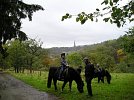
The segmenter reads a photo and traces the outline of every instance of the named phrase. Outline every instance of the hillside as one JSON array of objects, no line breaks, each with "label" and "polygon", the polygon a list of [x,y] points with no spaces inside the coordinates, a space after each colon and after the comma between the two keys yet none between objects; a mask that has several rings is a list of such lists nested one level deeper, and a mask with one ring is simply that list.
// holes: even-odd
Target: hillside
[{"label": "hillside", "polygon": [[63,52],[68,52],[66,53],[71,52],[78,51],[88,46],[77,46],[75,47],[55,47],[48,49],[50,53],[50,54],[54,54],[57,55]]},{"label": "hillside", "polygon": [[72,66],[77,66],[82,65],[82,59],[85,57],[89,57],[91,62],[95,64],[95,65],[98,64],[104,68],[108,68],[106,69],[116,72],[134,72],[134,58],[132,54],[125,51],[124,50],[123,45],[121,44],[125,42],[121,38],[117,39],[105,41],[101,43],[91,45],[87,45],[72,47],[51,48],[48,50],[51,56],[58,58],[60,57],[60,53],[65,52],[68,54],[67,57],[68,63]]},{"label": "hillside", "polygon": [[114,41],[113,42],[117,40],[107,40],[109,41],[105,41],[100,43],[89,45],[83,45],[72,47],[57,47],[49,48],[48,50],[51,55],[59,55],[63,52],[69,53],[72,52],[76,52],[85,50],[89,49],[87,50],[92,50],[98,48],[96,47],[104,45],[110,41]]}]

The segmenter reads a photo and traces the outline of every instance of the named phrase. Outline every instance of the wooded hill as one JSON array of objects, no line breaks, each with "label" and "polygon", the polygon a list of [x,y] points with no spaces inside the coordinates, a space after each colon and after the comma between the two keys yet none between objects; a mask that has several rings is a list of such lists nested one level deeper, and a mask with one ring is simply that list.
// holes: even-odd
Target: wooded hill
[{"label": "wooded hill", "polygon": [[65,52],[66,52],[67,56],[68,63],[72,66],[75,67],[81,65],[83,65],[83,59],[84,57],[88,57],[91,61],[91,62],[95,64],[95,65],[98,64],[102,67],[106,68],[111,71],[118,72],[134,72],[134,58],[132,53],[129,53],[125,51],[124,46],[124,41],[121,36],[120,38],[112,40],[105,41],[101,43],[91,45],[87,45],[72,47],[67,47],[55,48],[51,48],[48,50],[51,56],[56,56],[60,57],[60,53]]}]

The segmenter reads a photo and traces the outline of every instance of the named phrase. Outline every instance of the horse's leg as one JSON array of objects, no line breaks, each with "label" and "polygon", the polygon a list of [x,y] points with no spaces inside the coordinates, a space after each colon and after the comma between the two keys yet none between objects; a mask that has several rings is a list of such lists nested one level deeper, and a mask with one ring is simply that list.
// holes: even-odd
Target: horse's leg
[{"label": "horse's leg", "polygon": [[102,77],[100,72],[99,71],[97,75],[98,77],[98,84],[100,82],[101,78]]},{"label": "horse's leg", "polygon": [[98,78],[98,84],[100,81],[99,76]]},{"label": "horse's leg", "polygon": [[62,93],[63,91],[63,90],[67,82],[68,81],[64,81],[63,85],[62,86]]},{"label": "horse's leg", "polygon": [[69,81],[69,87],[71,93],[72,81]]},{"label": "horse's leg", "polygon": [[57,90],[57,80],[55,79],[53,79],[55,90]]},{"label": "horse's leg", "polygon": [[104,75],[101,79],[101,80],[104,84]]}]

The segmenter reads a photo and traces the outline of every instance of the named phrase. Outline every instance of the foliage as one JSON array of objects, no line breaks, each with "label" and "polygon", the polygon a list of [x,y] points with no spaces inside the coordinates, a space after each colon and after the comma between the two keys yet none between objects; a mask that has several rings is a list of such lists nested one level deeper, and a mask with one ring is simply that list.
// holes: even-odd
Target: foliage
[{"label": "foliage", "polygon": [[101,65],[99,66],[101,67],[111,69],[113,69],[111,68],[115,66],[115,60],[113,54],[117,53],[114,51],[114,48],[105,46],[104,44],[103,46],[101,46],[97,47],[94,51],[87,51],[90,53],[88,54],[90,59],[92,63],[96,65],[97,64]]},{"label": "foliage", "polygon": [[26,18],[28,17],[31,22],[33,13],[39,10],[43,10],[43,9],[40,5],[36,5],[32,4],[32,5],[24,3],[22,0],[0,0],[0,28],[1,35],[0,36],[0,49],[1,53],[4,53],[4,49],[3,49],[2,45],[6,43],[7,40],[11,40],[13,38],[19,38],[21,40],[26,40],[27,38],[26,34],[22,31],[20,30],[21,28],[21,24],[22,24],[21,20]]},{"label": "foliage", "polygon": [[72,15],[68,13],[62,17],[62,21],[64,21],[64,19],[71,18],[72,16],[76,16],[76,22],[81,22],[79,23],[83,24],[88,20],[94,21],[95,19],[96,23],[98,21],[98,17],[100,16],[102,17],[106,15],[110,16],[109,17],[105,17],[103,20],[103,21],[108,22],[108,21],[112,24],[114,23],[118,26],[116,27],[120,27],[122,26],[129,21],[130,22],[134,21],[134,2],[133,0],[129,0],[126,4],[122,5],[121,6],[121,2],[124,2],[120,0],[104,0],[101,4],[101,5],[105,5],[105,7],[104,8],[100,10],[101,9],[96,8],[96,9],[97,10],[92,13],[88,13],[82,12],[77,15]]},{"label": "foliage", "polygon": [[13,66],[17,68],[18,67],[24,67],[25,66],[25,62],[24,64],[26,57],[26,53],[25,48],[23,42],[22,44],[19,40],[15,40],[17,41],[12,42],[8,45],[11,45],[8,47],[8,51],[7,51],[9,54],[8,58],[10,61],[8,62],[11,62],[11,66]]},{"label": "foliage", "polygon": [[[32,73],[32,70],[33,68],[37,69],[37,67],[40,68],[43,66],[41,62],[42,62],[40,58],[40,56],[42,52],[42,47],[41,49],[42,43],[39,39],[39,41],[36,41],[35,39],[31,39],[27,41],[25,41],[25,48],[27,52],[27,53],[26,57],[27,55],[26,59],[28,68],[30,69],[30,73]],[[33,67],[34,66],[36,67]]]},{"label": "foliage", "polygon": [[46,54],[48,55],[44,55],[42,60],[42,64],[45,66],[45,70],[49,70],[49,67],[52,66],[60,66],[60,58],[56,57],[57,58],[51,58],[50,55]]},{"label": "foliage", "polygon": [[134,98],[133,93],[134,95],[134,84],[133,86],[134,80],[134,74],[122,73],[112,73],[112,81],[110,85],[106,83],[97,83],[97,79],[93,79],[92,84],[93,93],[93,97],[91,97],[87,96],[86,82],[84,88],[84,93],[81,94],[78,92],[76,84],[73,81],[72,85],[72,89],[71,93],[69,90],[69,86],[67,84],[63,92],[60,91],[62,86],[63,82],[58,81],[58,91],[56,91],[55,92],[54,87],[52,84],[52,88],[47,89],[47,78],[48,72],[43,72],[41,77],[38,74],[38,72],[34,72],[36,73],[30,75],[28,74],[24,74],[20,73],[18,74],[10,73],[13,75],[17,78],[18,78],[22,80],[26,83],[33,86],[33,87],[38,89],[38,90],[47,92],[52,93],[59,97],[60,99],[67,100],[86,100],[90,98],[90,100],[127,100],[133,100]]},{"label": "foliage", "polygon": [[125,32],[128,34],[126,34],[119,39],[122,39],[122,45],[125,51],[130,53],[134,54],[134,27],[130,28],[128,32]]},{"label": "foliage", "polygon": [[51,62],[49,67],[52,66],[58,66],[58,68],[61,64],[60,63],[61,58],[58,56],[55,57],[57,58],[53,57],[55,58],[51,57],[50,60]]},{"label": "foliage", "polygon": [[3,56],[4,55],[0,54],[0,68],[5,69],[10,68],[10,63],[8,58],[3,58]]},{"label": "foliage", "polygon": [[75,52],[73,53],[71,53],[67,55],[67,61],[69,64],[69,66],[73,67],[77,67],[81,65],[82,65],[82,58],[80,54]]},{"label": "foliage", "polygon": [[3,59],[1,55],[0,57],[1,63],[0,65],[4,68],[6,68],[6,66],[8,66],[13,67],[18,69],[18,71],[21,71],[21,69],[29,69],[31,73],[33,69],[35,70],[39,70],[45,66],[43,63],[43,61],[44,57],[48,56],[48,51],[47,51],[40,46],[42,46],[42,42],[38,41],[34,40],[36,39],[32,39],[25,41],[23,41],[23,42],[17,39],[12,41],[11,41],[6,44],[6,48],[8,48],[7,51],[8,55],[7,57]]}]

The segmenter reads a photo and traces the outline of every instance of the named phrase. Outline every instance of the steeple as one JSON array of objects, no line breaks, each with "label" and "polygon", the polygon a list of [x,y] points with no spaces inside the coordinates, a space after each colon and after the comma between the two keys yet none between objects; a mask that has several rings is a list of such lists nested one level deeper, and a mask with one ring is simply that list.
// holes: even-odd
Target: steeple
[{"label": "steeple", "polygon": [[74,47],[76,47],[76,44],[74,40]]}]

